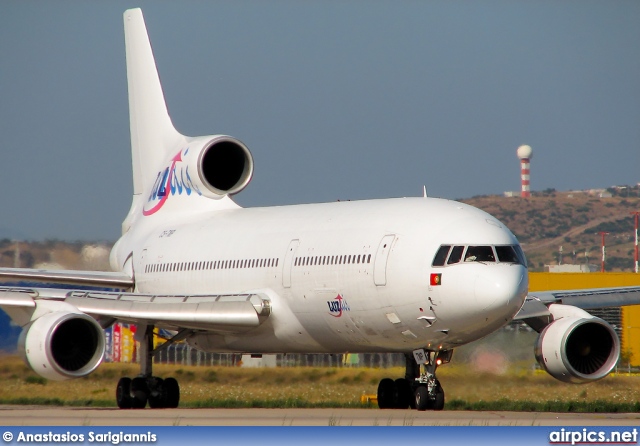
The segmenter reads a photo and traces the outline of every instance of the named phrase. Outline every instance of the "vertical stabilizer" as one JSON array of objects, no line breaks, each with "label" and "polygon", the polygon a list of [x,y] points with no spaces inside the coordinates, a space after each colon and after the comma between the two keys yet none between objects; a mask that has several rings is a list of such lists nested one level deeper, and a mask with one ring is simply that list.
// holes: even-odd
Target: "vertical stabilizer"
[{"label": "vertical stabilizer", "polygon": [[126,55],[131,137],[134,197],[131,210],[123,225],[123,232],[128,229],[131,219],[140,205],[141,195],[145,192],[144,188],[154,183],[160,164],[166,159],[169,148],[175,147],[183,141],[184,137],[176,131],[168,113],[149,38],[141,9],[131,9],[124,12],[124,20]]}]

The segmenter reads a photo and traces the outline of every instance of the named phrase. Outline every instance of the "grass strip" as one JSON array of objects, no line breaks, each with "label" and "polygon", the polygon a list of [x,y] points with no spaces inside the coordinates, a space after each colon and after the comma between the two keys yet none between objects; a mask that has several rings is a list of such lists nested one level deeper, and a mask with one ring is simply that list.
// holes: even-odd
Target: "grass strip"
[{"label": "grass strip", "polygon": [[[640,412],[640,402],[626,403],[603,401],[553,401],[539,402],[502,399],[493,401],[485,401],[469,402],[458,399],[446,402],[446,410],[487,411],[538,412],[579,413],[633,413]],[[298,408],[377,408],[377,405],[358,403],[345,403],[334,401],[311,402],[307,400],[298,398],[290,399],[253,399],[249,400],[227,399],[209,399],[192,401],[181,403],[180,407],[187,408],[271,408],[275,409]],[[63,400],[59,398],[17,398],[13,399],[0,399],[0,405],[23,405],[83,407],[116,407],[112,400],[91,399],[87,400]]]},{"label": "grass strip", "polygon": [[583,413],[629,413],[640,412],[640,402],[627,403],[598,400],[594,401],[553,401],[537,402],[522,400],[515,400],[501,399],[493,401],[485,401],[469,402],[457,399],[446,402],[446,410],[492,411],[535,412]]},{"label": "grass strip", "polygon": [[115,401],[111,400],[98,400],[94,399],[76,400],[64,400],[59,398],[27,397],[21,397],[19,398],[8,398],[0,399],[0,405],[21,405],[44,406],[51,406],[60,407],[64,406],[75,407],[116,407]]}]

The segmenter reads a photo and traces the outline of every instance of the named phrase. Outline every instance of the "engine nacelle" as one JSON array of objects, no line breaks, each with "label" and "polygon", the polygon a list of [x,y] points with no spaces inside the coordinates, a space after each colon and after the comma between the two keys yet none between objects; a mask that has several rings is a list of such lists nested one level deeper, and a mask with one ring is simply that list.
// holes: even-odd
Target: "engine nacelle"
[{"label": "engine nacelle", "polygon": [[86,376],[97,368],[102,361],[105,351],[105,338],[103,329],[95,320],[86,314],[61,311],[47,313],[25,326],[19,338],[18,349],[24,359],[36,373],[45,378],[52,380],[62,380]]},{"label": "engine nacelle", "polygon": [[191,174],[189,181],[194,186],[205,196],[212,198],[219,198],[223,196],[236,194],[246,187],[252,178],[254,165],[251,153],[243,143],[233,137],[222,135],[193,138],[189,141],[189,150],[181,152],[182,162],[187,164],[187,172],[197,172],[197,176]]},{"label": "engine nacelle", "polygon": [[605,321],[575,307],[562,306],[572,314],[557,319],[543,329],[539,335],[535,345],[535,355],[538,362],[549,374],[560,381],[572,383],[583,383],[597,380],[606,376],[614,367],[619,357],[620,351],[620,345],[618,337],[611,325]]}]

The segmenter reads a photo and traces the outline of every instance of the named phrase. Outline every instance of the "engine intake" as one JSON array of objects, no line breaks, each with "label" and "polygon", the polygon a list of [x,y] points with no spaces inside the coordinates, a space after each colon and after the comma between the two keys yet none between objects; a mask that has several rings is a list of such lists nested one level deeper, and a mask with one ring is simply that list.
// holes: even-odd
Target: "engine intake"
[{"label": "engine intake", "polygon": [[535,356],[540,365],[555,378],[564,382],[577,383],[589,382],[603,378],[614,368],[620,353],[620,347],[618,337],[613,328],[606,321],[579,310],[590,317],[564,317],[549,324],[539,335],[535,345]]},{"label": "engine intake", "polygon": [[251,180],[253,173],[253,158],[248,148],[241,142],[233,137],[222,135],[196,138],[189,143],[190,151],[183,156],[183,161],[187,163],[191,172],[197,172],[199,182],[202,187],[197,188],[205,195],[211,198],[219,198],[225,195],[233,195],[244,189]]},{"label": "engine intake", "polygon": [[103,330],[97,322],[89,316],[81,313],[72,313],[59,311],[46,314],[32,322],[23,329],[18,342],[18,348],[24,359],[36,373],[48,379],[55,380],[62,380],[86,376],[97,368],[103,359],[105,348],[105,339]]}]

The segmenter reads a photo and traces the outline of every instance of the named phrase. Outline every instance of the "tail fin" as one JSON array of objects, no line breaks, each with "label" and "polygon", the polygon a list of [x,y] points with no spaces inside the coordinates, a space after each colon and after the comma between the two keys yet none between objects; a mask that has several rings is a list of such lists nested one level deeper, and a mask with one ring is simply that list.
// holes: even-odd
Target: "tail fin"
[{"label": "tail fin", "polygon": [[159,166],[166,158],[169,148],[176,147],[184,141],[184,137],[176,130],[168,113],[142,11],[138,8],[125,11],[124,22],[130,120],[134,195],[131,209],[123,224],[123,233],[127,231],[136,212],[142,205],[142,195],[146,186],[154,182]]}]

